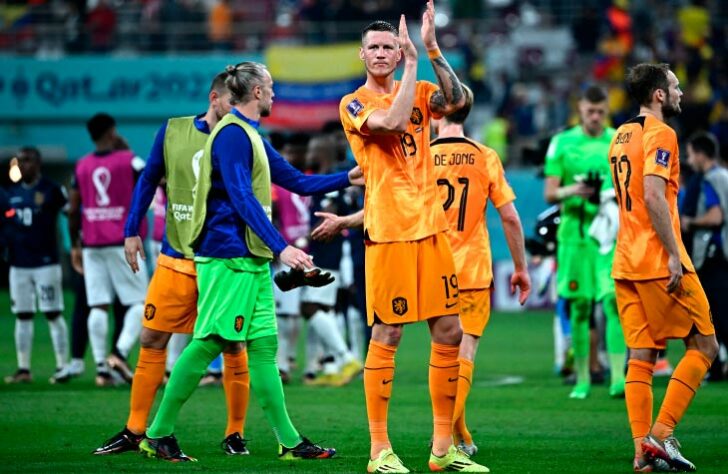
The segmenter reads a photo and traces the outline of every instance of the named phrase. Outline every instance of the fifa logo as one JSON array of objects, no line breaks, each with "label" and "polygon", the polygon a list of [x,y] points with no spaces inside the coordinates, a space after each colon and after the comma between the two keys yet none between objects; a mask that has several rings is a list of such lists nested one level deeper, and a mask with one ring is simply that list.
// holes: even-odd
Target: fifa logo
[{"label": "fifa logo", "polygon": [[105,167],[98,167],[92,173],[92,181],[96,191],[96,204],[99,206],[108,206],[110,203],[110,198],[108,194],[108,190],[111,182],[111,172]]}]

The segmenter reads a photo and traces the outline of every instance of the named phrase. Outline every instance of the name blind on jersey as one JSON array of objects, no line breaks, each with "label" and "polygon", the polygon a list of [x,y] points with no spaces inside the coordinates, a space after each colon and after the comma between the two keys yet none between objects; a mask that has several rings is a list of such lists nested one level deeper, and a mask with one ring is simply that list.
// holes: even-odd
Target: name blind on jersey
[{"label": "name blind on jersey", "polygon": [[474,153],[452,153],[450,154],[435,154],[434,157],[435,166],[446,166],[465,165],[463,164],[471,165],[475,165],[475,160]]}]

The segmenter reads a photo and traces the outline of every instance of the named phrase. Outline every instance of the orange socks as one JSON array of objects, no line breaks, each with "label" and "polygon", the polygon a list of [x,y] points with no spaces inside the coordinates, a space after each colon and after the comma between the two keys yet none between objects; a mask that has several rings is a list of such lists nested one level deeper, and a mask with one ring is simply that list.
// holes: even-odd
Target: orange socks
[{"label": "orange socks", "polygon": [[433,418],[434,428],[433,439],[452,438],[452,429],[453,415],[458,384],[458,379],[460,364],[458,360],[459,346],[433,343],[431,345],[431,353],[429,371],[429,386],[433,409]]},{"label": "orange socks", "polygon": [[364,385],[368,420],[372,447],[389,447],[389,442],[387,430],[387,421],[388,405],[392,390],[395,362],[396,347],[388,345],[371,340],[366,358],[364,372]]},{"label": "orange socks", "polygon": [[628,417],[631,428],[633,440],[635,444],[635,452],[639,454],[642,452],[640,445],[642,438],[648,434],[652,423],[653,400],[652,383],[654,363],[635,359],[630,359],[628,363],[628,370],[626,376],[625,391],[625,395]]},{"label": "orange socks", "polygon": [[465,443],[469,444],[473,443],[472,437],[466,426],[465,419],[465,404],[471,388],[474,363],[468,359],[462,358],[457,358],[460,363],[453,417],[453,434],[460,437]]},{"label": "orange socks", "polygon": [[224,364],[223,377],[223,385],[226,397],[227,409],[228,416],[225,437],[237,432],[243,435],[245,422],[249,401],[250,376],[248,366],[248,359],[247,350],[244,350],[236,354],[223,353]]},{"label": "orange socks", "polygon": [[673,373],[667,388],[666,394],[654,426],[651,432],[661,440],[671,436],[676,426],[688,408],[700,384],[711,365],[711,361],[701,352],[693,349],[687,351]]},{"label": "orange socks", "polygon": [[131,389],[130,406],[130,412],[126,427],[136,434],[145,434],[147,419],[150,411],[158,388],[162,381],[165,373],[166,349],[154,349],[141,347]]}]

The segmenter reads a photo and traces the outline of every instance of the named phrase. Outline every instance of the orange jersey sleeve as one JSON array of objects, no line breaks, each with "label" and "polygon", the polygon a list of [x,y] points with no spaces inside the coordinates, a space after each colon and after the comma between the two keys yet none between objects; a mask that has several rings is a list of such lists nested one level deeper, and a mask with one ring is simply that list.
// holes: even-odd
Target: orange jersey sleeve
[{"label": "orange jersey sleeve", "polygon": [[343,98],[340,104],[340,115],[343,127],[355,158],[363,172],[366,186],[364,209],[364,222],[365,236],[373,242],[390,242],[419,240],[447,229],[447,223],[438,199],[429,145],[431,112],[429,106],[431,96],[438,88],[433,83],[418,81],[409,124],[404,134],[370,134],[366,125],[367,118],[376,110],[385,110],[390,107],[400,84],[396,82],[393,94],[379,94],[363,87]]},{"label": "orange jersey sleeve", "polygon": [[620,208],[620,222],[612,274],[614,279],[647,280],[668,277],[669,271],[667,265],[668,255],[652,225],[644,199],[644,177],[649,175],[658,176],[666,180],[666,195],[673,232],[677,241],[683,266],[690,272],[694,269],[681,238],[677,201],[679,182],[679,153],[676,133],[668,125],[652,116],[637,116],[623,125],[617,130],[610,147],[609,158],[613,183]]},{"label": "orange jersey sleeve", "polygon": [[440,194],[440,199],[447,218],[450,230],[447,235],[451,242],[458,279],[458,287],[463,290],[490,288],[492,281],[492,261],[489,238],[485,220],[486,207],[489,199],[498,208],[515,200],[515,194],[506,180],[500,158],[494,150],[466,138],[448,137],[436,139],[431,145],[431,151],[435,168],[436,181]]}]

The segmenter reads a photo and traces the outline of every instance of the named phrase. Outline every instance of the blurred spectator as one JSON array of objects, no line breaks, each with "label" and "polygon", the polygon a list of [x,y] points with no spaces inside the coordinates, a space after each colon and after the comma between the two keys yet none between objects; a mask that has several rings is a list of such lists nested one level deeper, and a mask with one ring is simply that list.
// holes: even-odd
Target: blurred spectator
[{"label": "blurred spectator", "polygon": [[595,53],[597,48],[597,44],[602,23],[600,20],[594,7],[589,5],[584,7],[580,16],[575,19],[571,27],[572,35],[576,44],[578,53],[583,54],[591,55]]},{"label": "blurred spectator", "polygon": [[226,51],[231,50],[233,46],[233,11],[230,5],[230,0],[218,0],[210,11],[208,19],[208,32],[209,38],[215,49]]},{"label": "blurred spectator", "polygon": [[111,50],[114,43],[114,39],[117,23],[117,16],[115,11],[106,0],[99,0],[94,8],[88,12],[85,23],[85,27],[89,37],[91,51],[96,52],[107,52]]},{"label": "blurred spectator", "polygon": [[508,155],[507,151],[508,143],[508,136],[510,125],[504,110],[500,109],[494,118],[487,121],[483,128],[482,133],[484,144],[496,151],[501,160],[505,164],[508,160]]}]

